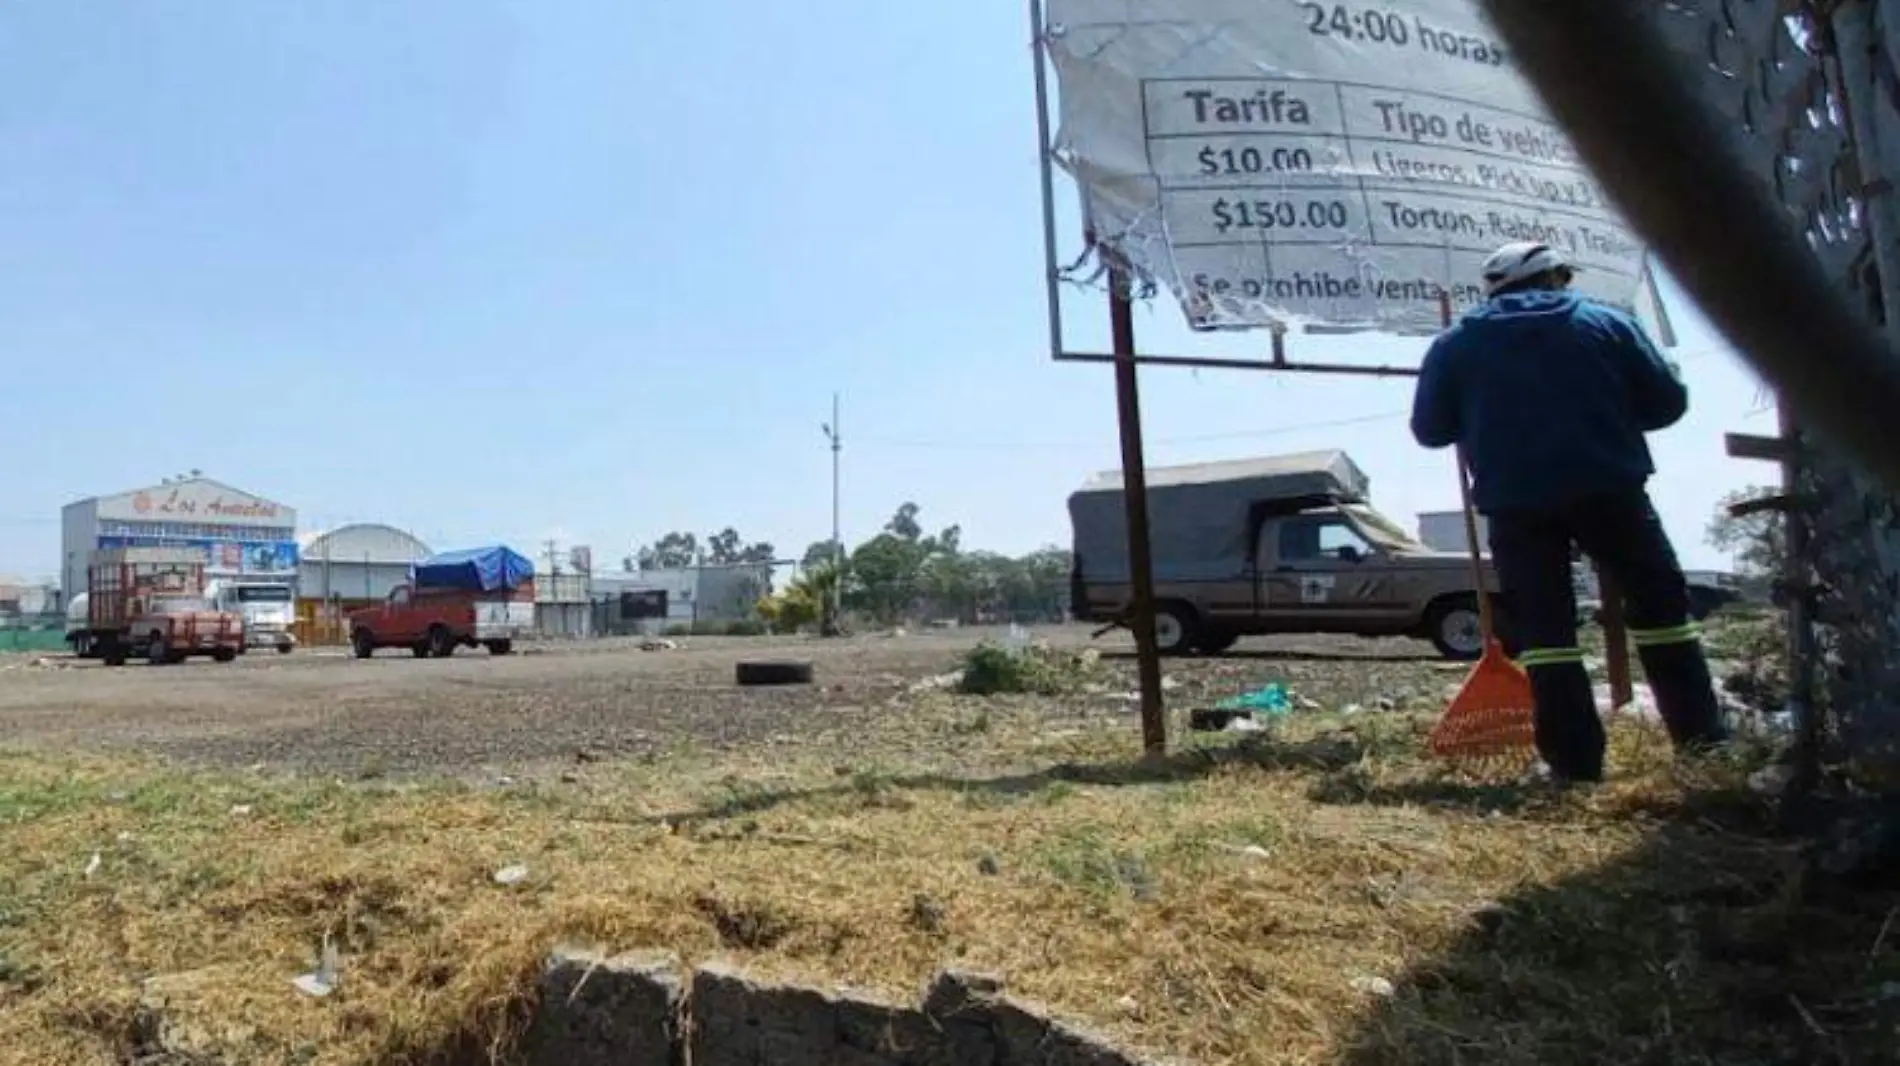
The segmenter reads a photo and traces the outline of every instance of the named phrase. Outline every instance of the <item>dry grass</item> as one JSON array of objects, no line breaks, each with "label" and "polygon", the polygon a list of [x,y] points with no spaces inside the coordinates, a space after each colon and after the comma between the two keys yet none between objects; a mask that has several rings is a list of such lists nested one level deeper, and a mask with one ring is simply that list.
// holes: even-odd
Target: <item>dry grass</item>
[{"label": "dry grass", "polygon": [[[1617,733],[1618,781],[1586,797],[1543,796],[1448,775],[1416,757],[1425,719],[1398,715],[1309,723],[1245,745],[1194,750],[1163,765],[1136,763],[1126,720],[1056,729],[1022,702],[930,697],[841,757],[826,739],[718,761],[686,753],[647,766],[578,765],[572,782],[500,788],[441,783],[403,786],[191,773],[152,763],[0,758],[0,1061],[44,1066],[125,1062],[150,1039],[138,1009],[143,981],[159,976],[175,1043],[244,1063],[357,1064],[434,1061],[504,1046],[540,957],[557,941],[676,949],[690,959],[730,957],[769,973],[907,992],[944,965],[998,972],[1015,991],[1144,1048],[1200,1063],[1858,1062],[1893,1031],[1869,1031],[1883,983],[1900,980],[1885,900],[1824,910],[1795,898],[1792,848],[1757,833],[1763,814],[1738,791],[1741,765],[1676,770],[1655,734],[1631,727]],[[340,991],[320,1001],[292,990],[327,935],[343,956]],[[527,882],[503,888],[491,874],[514,862],[529,867]]]}]

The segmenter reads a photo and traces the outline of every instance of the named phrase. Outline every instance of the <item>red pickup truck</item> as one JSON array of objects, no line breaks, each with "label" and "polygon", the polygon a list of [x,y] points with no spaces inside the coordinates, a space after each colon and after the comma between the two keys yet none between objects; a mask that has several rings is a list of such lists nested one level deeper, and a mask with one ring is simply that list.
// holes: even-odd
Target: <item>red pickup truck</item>
[{"label": "red pickup truck", "polygon": [[378,648],[407,647],[418,658],[450,658],[459,647],[486,647],[493,655],[511,654],[515,641],[532,635],[535,621],[533,566],[528,559],[504,547],[444,553],[413,566],[410,584],[395,588],[382,605],[353,612],[349,617],[352,650],[358,658],[370,658]]}]

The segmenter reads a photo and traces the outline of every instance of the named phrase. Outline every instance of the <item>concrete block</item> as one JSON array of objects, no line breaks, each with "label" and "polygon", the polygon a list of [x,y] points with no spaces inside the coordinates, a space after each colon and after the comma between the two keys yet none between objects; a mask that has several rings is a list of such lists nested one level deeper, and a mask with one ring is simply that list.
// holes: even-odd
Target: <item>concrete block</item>
[{"label": "concrete block", "polygon": [[1000,999],[990,1008],[1000,1049],[995,1066],[1144,1066],[1140,1061],[1124,1054],[1098,1035],[1050,1022],[1041,1010],[1007,999]]},{"label": "concrete block", "polygon": [[989,1066],[996,1057],[996,1045],[988,1017],[979,1014],[961,1014],[942,1020],[912,1008],[895,1007],[867,997],[840,996],[836,1002],[841,1039],[847,1047],[870,1053],[897,1066]]},{"label": "concrete block", "polygon": [[945,970],[933,980],[924,993],[922,1004],[923,1012],[941,1021],[965,1013],[983,1013],[1004,993],[1002,979],[989,975]]},{"label": "concrete block", "polygon": [[816,990],[756,982],[725,966],[707,966],[695,972],[690,1003],[693,1066],[824,1066],[835,1061],[843,1046],[833,998]]},{"label": "concrete block", "polygon": [[532,1066],[677,1066],[680,1061],[677,1026],[684,985],[680,960],[668,953],[638,953],[607,957],[593,952],[562,950],[551,956],[541,984],[541,1005],[522,1045],[522,1060]]}]

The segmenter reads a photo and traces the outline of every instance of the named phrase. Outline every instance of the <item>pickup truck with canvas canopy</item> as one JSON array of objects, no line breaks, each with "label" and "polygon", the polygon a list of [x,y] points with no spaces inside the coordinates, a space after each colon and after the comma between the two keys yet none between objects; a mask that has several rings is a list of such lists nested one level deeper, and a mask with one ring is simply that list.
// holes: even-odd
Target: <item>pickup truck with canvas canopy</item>
[{"label": "pickup truck with canvas canopy", "polygon": [[[1472,661],[1482,652],[1476,589],[1468,556],[1432,550],[1371,506],[1369,480],[1343,451],[1326,451],[1275,457],[1148,470],[1149,516],[1155,588],[1157,645],[1163,654],[1222,653],[1244,636],[1274,634],[1349,634],[1370,637],[1406,636],[1428,640],[1447,658]],[[1094,477],[1068,500],[1073,532],[1072,614],[1080,621],[1126,624],[1132,598],[1122,475],[1113,471]],[[1486,563],[1486,587],[1495,594],[1496,578]]]},{"label": "pickup truck with canvas canopy", "polygon": [[352,650],[357,658],[370,658],[379,647],[406,647],[418,658],[450,658],[459,647],[484,647],[493,655],[510,655],[516,641],[532,634],[535,623],[534,569],[531,560],[503,546],[442,553],[413,565],[409,584],[393,588],[383,604],[350,613],[349,620]]}]

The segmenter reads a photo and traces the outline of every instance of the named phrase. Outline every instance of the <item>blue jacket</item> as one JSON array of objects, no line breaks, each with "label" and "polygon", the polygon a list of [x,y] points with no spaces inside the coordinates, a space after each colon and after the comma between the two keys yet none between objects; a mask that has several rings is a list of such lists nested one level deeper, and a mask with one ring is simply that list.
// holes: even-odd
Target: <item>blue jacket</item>
[{"label": "blue jacket", "polygon": [[1433,343],[1420,370],[1411,422],[1413,435],[1427,449],[1463,444],[1473,473],[1475,503],[1481,512],[1548,508],[1594,493],[1641,487],[1655,471],[1644,434],[1674,425],[1687,410],[1687,391],[1674,370],[1630,315],[1565,291],[1527,291],[1500,296],[1471,311]]}]

